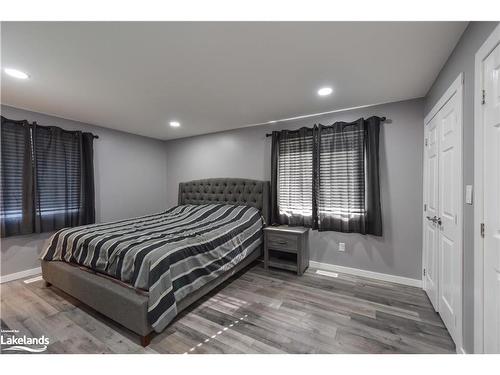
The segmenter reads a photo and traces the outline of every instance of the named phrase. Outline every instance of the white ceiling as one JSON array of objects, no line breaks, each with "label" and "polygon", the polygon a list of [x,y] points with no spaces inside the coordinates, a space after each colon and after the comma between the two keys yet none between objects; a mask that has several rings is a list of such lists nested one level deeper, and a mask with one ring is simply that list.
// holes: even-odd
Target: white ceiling
[{"label": "white ceiling", "polygon": [[[467,25],[463,22],[328,22],[324,23],[294,22],[282,23],[212,22],[73,22],[3,22],[1,26],[1,68],[12,67],[28,72],[30,80],[22,81],[2,74],[1,99],[4,104],[160,139],[170,139],[231,129],[290,117],[351,107],[421,97],[425,95]],[[317,89],[327,85],[333,86],[334,95],[320,98],[316,94]],[[172,120],[181,121],[181,128],[170,128],[167,123]]]}]

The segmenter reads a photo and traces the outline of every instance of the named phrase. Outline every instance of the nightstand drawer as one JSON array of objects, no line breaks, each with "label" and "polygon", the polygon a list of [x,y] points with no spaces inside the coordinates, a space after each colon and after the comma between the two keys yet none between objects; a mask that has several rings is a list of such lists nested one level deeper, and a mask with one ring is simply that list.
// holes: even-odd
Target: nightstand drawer
[{"label": "nightstand drawer", "polygon": [[298,242],[299,237],[295,235],[282,234],[272,233],[268,233],[267,241],[267,245],[270,249],[274,249],[279,250],[290,252],[297,252],[299,248],[299,240]]}]

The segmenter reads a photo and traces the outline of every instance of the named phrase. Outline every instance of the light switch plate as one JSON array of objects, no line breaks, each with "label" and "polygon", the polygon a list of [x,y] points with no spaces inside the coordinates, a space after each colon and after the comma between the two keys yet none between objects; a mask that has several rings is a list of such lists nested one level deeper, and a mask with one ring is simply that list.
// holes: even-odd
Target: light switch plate
[{"label": "light switch plate", "polygon": [[341,252],[345,252],[345,243],[340,242],[339,245],[338,250]]},{"label": "light switch plate", "polygon": [[472,205],[473,203],[473,189],[472,185],[466,185],[466,195],[465,199],[467,204]]}]

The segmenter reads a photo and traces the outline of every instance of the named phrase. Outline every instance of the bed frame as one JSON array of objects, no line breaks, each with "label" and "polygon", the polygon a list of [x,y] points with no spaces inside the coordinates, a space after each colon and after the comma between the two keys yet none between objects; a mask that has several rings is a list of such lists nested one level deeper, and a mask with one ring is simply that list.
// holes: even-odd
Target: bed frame
[{"label": "bed frame", "polygon": [[[75,265],[57,261],[41,261],[42,274],[47,286],[54,286],[135,333],[141,337],[141,345],[146,346],[150,344],[154,332],[147,319],[148,295],[130,287],[121,282]],[[260,210],[266,223],[269,223],[269,181],[263,181],[233,178],[214,178],[179,183],[178,205],[187,204],[196,204],[219,203],[250,205]],[[241,262],[180,301],[177,305],[178,314],[218,286],[229,278],[243,269],[259,258],[262,252],[262,247],[254,251]]]}]

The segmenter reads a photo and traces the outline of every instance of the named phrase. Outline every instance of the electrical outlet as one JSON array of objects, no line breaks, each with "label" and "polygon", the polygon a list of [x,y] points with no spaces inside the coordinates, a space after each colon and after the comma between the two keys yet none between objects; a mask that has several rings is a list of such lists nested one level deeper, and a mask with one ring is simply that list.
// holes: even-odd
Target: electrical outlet
[{"label": "electrical outlet", "polygon": [[339,245],[338,250],[341,252],[345,252],[345,243],[340,242]]}]

